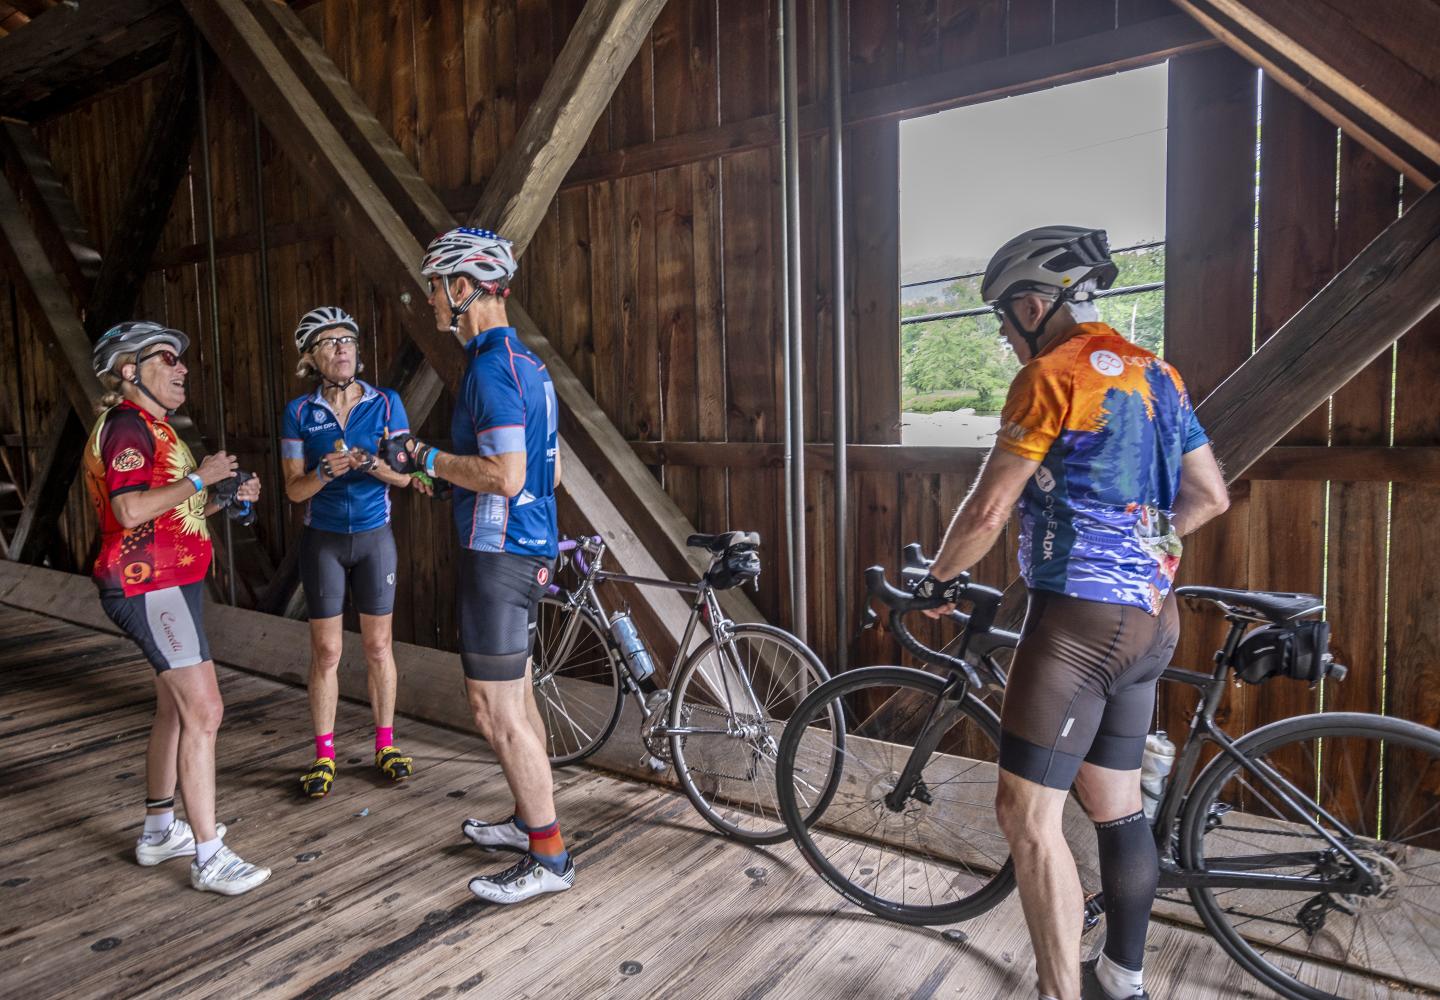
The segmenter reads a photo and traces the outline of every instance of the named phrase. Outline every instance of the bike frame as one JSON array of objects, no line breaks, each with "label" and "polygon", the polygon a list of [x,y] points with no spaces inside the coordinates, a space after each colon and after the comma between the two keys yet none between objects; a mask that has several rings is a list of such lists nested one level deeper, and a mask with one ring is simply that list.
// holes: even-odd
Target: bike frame
[{"label": "bike frame", "polygon": [[[1191,719],[1189,734],[1159,803],[1153,828],[1161,859],[1159,889],[1248,888],[1324,893],[1342,892],[1372,895],[1382,887],[1368,866],[1344,842],[1355,837],[1349,828],[1272,768],[1248,758],[1214,720],[1228,684],[1233,655],[1248,625],[1257,621],[1225,607],[1230,629],[1223,648],[1215,654],[1215,668],[1210,674],[1174,667],[1166,668],[1160,679],[1195,686],[1202,694],[1201,700]],[[1180,864],[1175,847],[1176,830],[1206,743],[1212,744],[1279,799],[1281,804],[1318,835],[1360,875],[1344,880],[1323,876],[1268,875],[1241,867],[1193,869]],[[924,797],[920,774],[953,719],[954,707],[973,687],[965,675],[972,662],[959,663],[972,652],[988,672],[995,672],[988,655],[1009,641],[1013,634],[990,630],[961,636],[958,656],[933,650],[914,639],[897,613],[891,615],[891,627],[901,645],[919,658],[947,670],[947,686],[933,708],[891,792],[886,797],[887,806],[898,811],[911,796]],[[1247,863],[1261,869],[1289,860],[1298,865],[1316,862],[1315,852],[1258,855]],[[968,620],[957,611],[951,617]],[[1331,825],[1328,830],[1316,817]]]},{"label": "bike frame", "polygon": [[[552,596],[565,596],[567,607],[587,610],[598,618],[604,627],[604,637],[622,666],[624,687],[640,708],[643,717],[648,723],[651,714],[625,659],[609,632],[609,617],[596,589],[598,584],[611,582],[667,589],[694,596],[686,626],[669,671],[670,684],[676,679],[688,655],[699,624],[702,619],[716,648],[725,657],[734,675],[741,680],[744,694],[754,714],[763,715],[763,710],[750,682],[748,672],[739,664],[730,641],[734,623],[722,610],[714,588],[704,581],[690,583],[605,571],[600,566],[607,545],[600,536],[561,540],[558,551],[571,554],[582,579],[575,589],[568,591],[551,582],[547,589]],[[654,725],[647,728],[649,736],[694,735],[736,735],[729,730],[699,727],[673,727]],[[568,619],[558,647],[557,662],[564,662],[578,629],[579,617],[573,614]],[[729,716],[733,718],[737,711],[731,699],[730,684],[721,684]]]}]

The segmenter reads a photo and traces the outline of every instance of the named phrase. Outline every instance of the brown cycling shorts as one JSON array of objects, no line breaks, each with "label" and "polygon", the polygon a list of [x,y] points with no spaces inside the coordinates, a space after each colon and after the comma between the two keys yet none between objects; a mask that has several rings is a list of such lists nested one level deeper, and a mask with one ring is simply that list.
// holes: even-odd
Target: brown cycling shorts
[{"label": "brown cycling shorts", "polygon": [[1139,768],[1154,712],[1156,684],[1178,641],[1178,616],[1173,595],[1156,617],[1135,606],[1082,600],[1051,592],[1032,590],[1021,638],[1010,670],[1002,711],[1000,762],[1002,769],[1050,788],[1069,789],[1083,761],[1120,771]]}]

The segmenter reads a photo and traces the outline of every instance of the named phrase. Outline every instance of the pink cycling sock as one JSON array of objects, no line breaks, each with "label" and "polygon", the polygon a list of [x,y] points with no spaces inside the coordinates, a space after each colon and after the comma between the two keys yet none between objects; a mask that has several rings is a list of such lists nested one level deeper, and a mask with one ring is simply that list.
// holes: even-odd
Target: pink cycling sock
[{"label": "pink cycling sock", "polygon": [[377,726],[375,732],[375,748],[377,752],[385,747],[393,745],[393,726],[381,727]]},{"label": "pink cycling sock", "polygon": [[335,759],[334,740],[334,735],[332,731],[331,733],[319,734],[315,735],[316,754],[317,758],[324,758]]}]

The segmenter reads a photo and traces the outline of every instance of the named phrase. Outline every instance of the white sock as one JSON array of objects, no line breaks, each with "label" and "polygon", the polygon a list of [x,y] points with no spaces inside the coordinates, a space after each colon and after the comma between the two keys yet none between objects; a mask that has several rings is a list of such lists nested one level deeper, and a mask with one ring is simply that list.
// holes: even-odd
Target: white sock
[{"label": "white sock", "polygon": [[1097,977],[1102,987],[1109,996],[1116,998],[1125,998],[1137,995],[1143,992],[1143,971],[1133,971],[1112,961],[1102,951],[1096,966]]},{"label": "white sock", "polygon": [[200,867],[204,867],[223,845],[222,838],[217,837],[213,840],[196,843],[196,864]]},{"label": "white sock", "polygon": [[169,829],[174,822],[175,816],[173,809],[162,813],[152,814],[146,813],[144,821],[144,828],[141,840],[152,846],[158,845],[163,842]]},{"label": "white sock", "polygon": [[1058,998],[1055,998],[1041,992],[1039,995],[1039,1000],[1058,1000]]}]

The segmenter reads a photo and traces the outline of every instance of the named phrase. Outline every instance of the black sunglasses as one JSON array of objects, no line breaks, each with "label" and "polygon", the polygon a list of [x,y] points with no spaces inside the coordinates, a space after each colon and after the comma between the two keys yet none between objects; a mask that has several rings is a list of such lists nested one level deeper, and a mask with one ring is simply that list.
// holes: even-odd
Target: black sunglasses
[{"label": "black sunglasses", "polygon": [[137,358],[136,364],[138,366],[153,358],[157,358],[161,359],[165,366],[173,368],[179,364],[181,358],[176,353],[168,349],[161,349]]}]

